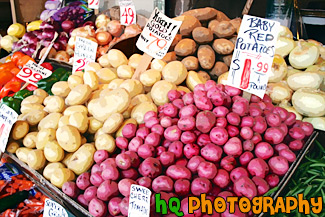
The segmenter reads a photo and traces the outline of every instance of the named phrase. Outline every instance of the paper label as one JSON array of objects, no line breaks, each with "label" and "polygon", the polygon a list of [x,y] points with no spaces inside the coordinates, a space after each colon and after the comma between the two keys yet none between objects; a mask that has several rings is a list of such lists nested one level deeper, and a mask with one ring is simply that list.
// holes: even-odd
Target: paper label
[{"label": "paper label", "polygon": [[128,217],[149,217],[150,215],[150,204],[151,192],[148,188],[138,185],[132,184],[131,187],[129,201]]},{"label": "paper label", "polygon": [[4,152],[6,149],[7,144],[11,129],[12,129],[13,124],[17,121],[18,115],[13,109],[4,104],[2,104],[0,108],[0,148],[1,152]]},{"label": "paper label", "polygon": [[263,98],[266,90],[269,75],[271,71],[275,50],[275,46],[277,39],[280,24],[279,22],[257,17],[246,15],[244,15],[240,28],[235,47],[229,72],[227,83],[229,85],[243,90],[256,95],[261,98]]},{"label": "paper label", "polygon": [[44,217],[68,217],[68,214],[66,210],[59,204],[54,201],[51,200],[47,198],[45,201],[43,216]]},{"label": "paper label", "polygon": [[99,9],[99,0],[88,0],[88,8],[93,9]]},{"label": "paper label", "polygon": [[76,39],[74,56],[73,69],[72,73],[74,73],[76,71],[80,71],[84,69],[87,64],[91,62],[95,62],[96,58],[96,54],[98,45],[97,43],[91,40],[77,36]]},{"label": "paper label", "polygon": [[33,85],[37,87],[37,85],[36,83],[40,80],[49,77],[52,73],[51,71],[39,65],[31,60],[29,60],[20,71],[16,76],[22,80]]},{"label": "paper label", "polygon": [[136,12],[135,7],[132,0],[119,0],[120,12],[120,23],[123,25],[127,26],[132,24],[136,24]]},{"label": "paper label", "polygon": [[153,57],[158,59],[162,59],[167,53],[170,46],[182,23],[182,21],[178,21],[171,19],[158,10],[158,8],[155,8],[141,34],[137,41],[136,46],[142,51]]}]

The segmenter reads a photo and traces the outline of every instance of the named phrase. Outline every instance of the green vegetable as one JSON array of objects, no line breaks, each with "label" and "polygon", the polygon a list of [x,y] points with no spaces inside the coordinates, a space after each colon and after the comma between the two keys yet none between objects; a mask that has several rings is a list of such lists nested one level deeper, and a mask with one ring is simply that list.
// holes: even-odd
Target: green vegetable
[{"label": "green vegetable", "polygon": [[17,114],[20,114],[20,109],[22,100],[21,99],[17,99],[12,97],[4,97],[3,99],[2,97],[1,103],[6,105],[13,109],[13,110],[17,112]]},{"label": "green vegetable", "polygon": [[55,70],[50,77],[54,76],[55,77],[56,77],[58,81],[60,80],[62,76],[63,76],[67,73],[69,72],[65,69],[63,68],[59,68]]},{"label": "green vegetable", "polygon": [[29,191],[23,190],[24,191],[20,191],[8,196],[1,199],[0,200],[0,213],[8,209],[12,209],[16,207],[18,204],[22,202],[29,197]]},{"label": "green vegetable", "polygon": [[37,82],[38,88],[42,89],[49,93],[50,91],[51,93],[51,89],[53,85],[53,84],[59,81],[59,79],[58,79],[52,74],[50,77],[43,79]]},{"label": "green vegetable", "polygon": [[67,72],[60,78],[60,81],[67,81],[69,77],[72,73],[71,71]]},{"label": "green vegetable", "polygon": [[21,90],[15,93],[13,97],[17,99],[21,99],[22,100],[27,97],[34,94],[33,93],[33,92],[30,91],[26,89],[22,89],[24,90]]}]

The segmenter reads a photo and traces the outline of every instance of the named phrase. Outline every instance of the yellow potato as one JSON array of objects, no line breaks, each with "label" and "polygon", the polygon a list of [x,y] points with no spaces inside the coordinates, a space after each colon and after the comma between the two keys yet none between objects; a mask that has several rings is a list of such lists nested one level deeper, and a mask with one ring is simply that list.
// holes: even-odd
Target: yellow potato
[{"label": "yellow potato", "polygon": [[93,117],[89,117],[88,120],[88,132],[92,134],[93,134],[104,125],[103,124],[102,122],[98,120]]},{"label": "yellow potato", "polygon": [[48,113],[46,111],[42,111],[36,110],[34,111],[32,111],[26,114],[25,119],[28,123],[29,125],[33,126],[38,124],[41,120],[46,117]]},{"label": "yellow potato", "polygon": [[186,81],[186,83],[187,87],[193,91],[194,91],[195,86],[199,84],[205,84],[206,82],[206,80],[202,77],[203,76],[194,71],[190,71],[188,74]]},{"label": "yellow potato", "polygon": [[31,95],[29,96],[24,99],[23,100],[21,103],[21,105],[28,104],[34,104],[34,103],[38,104],[42,104],[44,99],[43,97],[35,95]]},{"label": "yellow potato", "polygon": [[36,148],[42,150],[44,149],[46,143],[50,141],[52,141],[56,139],[56,130],[51,128],[45,128],[43,129],[42,129],[38,132],[36,140]]},{"label": "yellow potato", "polygon": [[83,145],[72,155],[72,156],[69,162],[68,167],[71,170],[77,175],[79,175],[86,171],[90,169],[94,162],[93,157],[94,154],[96,150],[94,145],[92,144],[87,143]]},{"label": "yellow potato", "polygon": [[88,118],[85,114],[80,112],[76,112],[69,116],[69,125],[76,127],[79,131],[81,133],[85,133],[87,131],[88,127]]},{"label": "yellow potato", "polygon": [[131,66],[127,65],[120,65],[117,69],[117,76],[122,79],[131,79],[134,73],[134,69]]},{"label": "yellow potato", "polygon": [[92,90],[90,86],[86,84],[79,84],[79,85],[72,89],[71,91],[65,100],[66,104],[71,106],[74,105],[80,105],[85,103],[89,98]]},{"label": "yellow potato", "polygon": [[169,82],[165,80],[161,80],[154,84],[151,91],[151,96],[153,100],[156,105],[162,105],[169,102],[167,95],[170,90],[176,90],[176,85],[173,83]]},{"label": "yellow potato", "polygon": [[37,170],[44,168],[46,161],[43,150],[35,149],[30,151],[29,150],[27,157],[27,163],[30,168]]},{"label": "yellow potato", "polygon": [[83,76],[84,82],[84,84],[87,84],[91,89],[93,91],[97,89],[98,89],[99,83],[99,79],[95,71],[86,71]]},{"label": "yellow potato", "polygon": [[186,78],[188,74],[187,70],[183,63],[179,61],[171,61],[173,62],[169,62],[163,69],[162,72],[162,76],[164,80],[168,81],[177,85],[182,83]]},{"label": "yellow potato", "polygon": [[51,183],[55,186],[59,188],[63,188],[62,187],[64,183],[69,181],[73,181],[75,177],[74,176],[73,172],[69,169],[65,168],[55,168],[53,172],[50,179]]},{"label": "yellow potato", "polygon": [[25,121],[23,121],[19,120],[18,122],[17,120],[13,126],[11,133],[12,137],[14,140],[18,140],[24,137],[29,131],[29,124]]},{"label": "yellow potato", "polygon": [[144,123],[144,116],[148,111],[152,111],[157,112],[157,107],[154,103],[150,102],[143,102],[133,108],[131,113],[131,117],[136,120],[138,124]]},{"label": "yellow potato", "polygon": [[60,127],[64,126],[69,125],[69,120],[70,116],[67,116],[66,115],[62,116],[59,120],[58,127]]},{"label": "yellow potato", "polygon": [[47,142],[44,148],[44,154],[46,159],[50,162],[58,162],[62,160],[63,160],[64,156],[64,151],[60,146],[57,141],[54,140],[52,141]]},{"label": "yellow potato", "polygon": [[63,115],[68,116],[72,115],[73,113],[80,112],[86,115],[88,114],[88,110],[86,106],[82,105],[77,105],[73,106],[67,107],[63,113]]},{"label": "yellow potato", "polygon": [[102,129],[102,132],[107,133],[109,134],[114,133],[118,130],[120,126],[123,122],[124,118],[122,117],[124,116],[119,113],[114,113],[108,117],[105,121],[101,129]]},{"label": "yellow potato", "polygon": [[67,167],[70,161],[70,160],[74,153],[66,153],[64,159],[62,161],[63,164]]},{"label": "yellow potato", "polygon": [[23,141],[23,145],[28,148],[31,148],[32,149],[36,147],[36,144],[38,132],[31,132],[29,133],[24,137]]},{"label": "yellow potato", "polygon": [[82,71],[75,71],[73,75],[79,76],[79,77],[83,78],[83,76],[84,72]]},{"label": "yellow potato", "polygon": [[178,86],[177,89],[177,91],[184,91],[185,93],[189,93],[192,91],[186,87],[182,86]]},{"label": "yellow potato", "polygon": [[45,106],[44,111],[51,113],[55,113],[56,112],[60,113],[64,110],[65,104],[63,98],[59,96],[49,96],[45,98],[43,103]]},{"label": "yellow potato", "polygon": [[27,148],[25,147],[21,147],[16,150],[16,155],[18,158],[20,160],[25,163],[29,162],[28,161],[28,153],[34,149]]},{"label": "yellow potato", "polygon": [[63,164],[59,162],[56,162],[52,163],[48,163],[45,167],[43,171],[43,176],[48,180],[50,180],[53,173],[55,169],[61,168],[65,168],[64,164]]},{"label": "yellow potato", "polygon": [[287,73],[287,65],[285,61],[282,56],[275,54],[277,55],[274,55],[273,63],[272,65],[272,69],[269,74],[269,78],[268,82],[270,83],[273,82],[278,82],[282,80],[286,77]]},{"label": "yellow potato", "polygon": [[114,68],[103,68],[99,70],[96,73],[98,77],[100,83],[104,84],[108,84],[109,83],[113,80],[117,78],[118,78],[116,69]]},{"label": "yellow potato", "polygon": [[113,66],[109,63],[108,54],[106,54],[102,55],[99,59],[98,57],[98,62],[100,65],[101,66],[107,68]]},{"label": "yellow potato", "polygon": [[128,65],[135,69],[137,68],[140,62],[142,55],[138,54],[134,54],[129,58]]},{"label": "yellow potato", "polygon": [[157,81],[161,80],[161,72],[157,70],[151,69],[150,69],[146,71],[142,73],[141,72],[140,79],[139,77],[141,83],[145,86],[153,86]]},{"label": "yellow potato", "polygon": [[6,151],[10,153],[14,153],[12,154],[16,153],[17,149],[21,146],[17,143],[19,142],[14,141],[10,141],[12,142],[9,142],[6,148]]},{"label": "yellow potato", "polygon": [[39,96],[40,97],[44,100],[48,95],[48,94],[45,90],[41,89],[37,89],[33,91],[33,95]]},{"label": "yellow potato", "polygon": [[83,81],[83,77],[76,75],[70,75],[67,82],[68,82],[68,87],[69,85],[70,90],[74,88],[79,85],[84,83]]},{"label": "yellow potato", "polygon": [[36,103],[27,103],[29,104],[25,104],[21,105],[21,106],[20,110],[22,114],[31,112],[32,111],[38,110],[41,111],[44,109],[44,106],[40,104]]},{"label": "yellow potato", "polygon": [[51,89],[52,93],[57,96],[63,97],[67,97],[71,90],[69,87],[69,85],[67,81],[60,81],[55,83],[54,83]]},{"label": "yellow potato", "polygon": [[74,152],[80,147],[81,143],[81,137],[79,132],[77,128],[69,125],[65,126],[64,126],[57,129],[56,133],[56,137],[59,144],[65,151],[70,152]]},{"label": "yellow potato", "polygon": [[115,139],[111,136],[107,134],[102,134],[98,136],[97,137],[95,141],[95,146],[97,150],[105,150],[110,153],[113,153],[116,147],[115,143]]},{"label": "yellow potato", "polygon": [[[93,62],[89,63],[85,66],[84,72],[94,71],[95,72],[101,69],[102,68],[99,63]],[[85,78],[84,79],[85,81]]]},{"label": "yellow potato", "polygon": [[108,88],[109,89],[113,90],[119,88],[120,86],[124,81],[124,79],[118,79],[118,78],[113,80],[109,83]]},{"label": "yellow potato", "polygon": [[132,79],[126,79],[119,87],[119,88],[123,88],[128,91],[129,94],[131,98],[132,98],[137,95],[143,93],[143,85],[138,80]]},{"label": "yellow potato", "polygon": [[151,69],[157,70],[157,71],[161,72],[166,65],[167,63],[163,60],[158,59],[154,59],[151,63]]},{"label": "yellow potato", "polygon": [[60,113],[51,113],[48,115],[39,122],[38,127],[39,130],[46,128],[51,128],[56,129],[58,128],[58,124],[60,119],[62,116],[62,114]]},{"label": "yellow potato", "polygon": [[109,49],[108,55],[108,59],[110,64],[115,68],[116,68],[121,65],[126,64],[128,63],[128,59],[127,58],[124,54],[124,53],[119,50],[115,49],[111,49],[110,51]]}]

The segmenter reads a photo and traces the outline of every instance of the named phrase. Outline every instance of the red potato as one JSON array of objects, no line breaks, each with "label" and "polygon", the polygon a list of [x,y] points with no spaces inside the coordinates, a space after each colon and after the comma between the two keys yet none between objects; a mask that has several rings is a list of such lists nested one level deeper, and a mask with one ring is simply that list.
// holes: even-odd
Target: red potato
[{"label": "red potato", "polygon": [[194,89],[194,94],[199,93],[199,91],[201,91],[205,92],[206,90],[205,85],[203,84],[199,84],[195,86]]},{"label": "red potato", "polygon": [[173,190],[174,184],[173,180],[169,177],[164,175],[160,175],[162,176],[159,176],[152,181],[152,190],[157,193],[160,193],[162,191],[167,192],[171,192]]},{"label": "red potato", "polygon": [[140,161],[139,157],[136,152],[132,151],[128,150],[130,151],[126,151],[125,154],[129,155],[131,159],[131,166],[134,167],[138,167],[140,163]]},{"label": "red potato", "polygon": [[181,99],[177,99],[172,102],[172,103],[178,110],[184,107],[185,106],[183,100]]},{"label": "red potato", "polygon": [[255,145],[262,141],[262,138],[261,134],[260,134],[256,132],[254,132],[254,134],[251,140],[252,140],[252,141]]},{"label": "red potato", "polygon": [[210,132],[210,138],[211,140],[214,144],[222,146],[223,145],[228,141],[228,133],[226,129],[219,127],[214,127]]},{"label": "red potato", "polygon": [[132,164],[130,156],[124,153],[120,153],[122,154],[118,154],[115,159],[116,166],[120,168],[121,169],[125,170],[130,168]]},{"label": "red potato", "polygon": [[[143,141],[140,137],[136,136],[137,137],[132,138],[130,142],[129,142],[127,147],[128,149],[128,150],[132,151],[137,152],[139,148],[143,143]],[[122,138],[124,138],[123,136]]]},{"label": "red potato", "polygon": [[229,213],[229,208],[225,209],[227,210],[221,214],[221,217],[247,217],[247,215],[246,214],[241,212],[237,204],[235,204],[235,210],[234,208],[235,212],[233,213]]},{"label": "red potato", "polygon": [[152,181],[149,177],[141,177],[137,179],[137,182],[138,184],[147,188],[151,188],[152,184],[151,185]]},{"label": "red potato", "polygon": [[145,113],[144,118],[144,122],[146,122],[152,117],[157,117],[157,113],[153,111],[149,111]]},{"label": "red potato", "polygon": [[107,159],[100,164],[101,171],[107,168],[108,165],[111,165],[116,167],[117,166],[115,162],[115,158],[109,158]]},{"label": "red potato", "polygon": [[184,154],[187,159],[191,159],[194,156],[196,156],[200,154],[200,149],[198,145],[194,144],[186,144],[184,147]]},{"label": "red potato", "polygon": [[151,157],[147,158],[140,164],[139,170],[139,173],[143,176],[151,178],[154,178],[158,176],[162,172],[162,168],[161,164],[159,160]]},{"label": "red potato", "polygon": [[214,177],[213,182],[214,184],[221,188],[224,188],[228,186],[230,182],[230,178],[229,174],[226,170],[222,169],[219,169],[217,172],[216,176]]},{"label": "red potato", "polygon": [[267,114],[265,118],[266,118],[266,120],[267,124],[271,127],[278,127],[281,123],[281,119],[279,115],[275,113],[271,113]]},{"label": "red potato", "polygon": [[[151,132],[154,133],[158,134],[159,135],[163,135],[164,131],[164,128],[159,124],[154,125],[151,129]],[[159,138],[160,140],[160,137]]]},{"label": "red potato", "polygon": [[191,104],[190,105],[184,106],[184,107],[180,109],[179,113],[179,117],[181,118],[186,117],[194,117],[196,114],[198,110],[196,106]]},{"label": "red potato", "polygon": [[65,182],[62,187],[62,190],[65,194],[74,199],[78,196],[80,191],[79,190],[75,182],[69,181],[71,182]]},{"label": "red potato", "polygon": [[143,140],[145,139],[150,132],[150,129],[146,127],[142,127],[138,129],[136,133],[136,137],[138,137],[142,139]]},{"label": "red potato", "polygon": [[250,199],[251,201],[253,198],[253,197],[257,196],[257,191],[256,187],[254,183],[251,179],[246,176],[242,176],[241,178],[237,179],[234,183],[234,193],[238,196],[244,196]]},{"label": "red potato", "polygon": [[289,148],[294,151],[298,151],[302,149],[303,147],[303,142],[300,140],[294,140],[289,143]]},{"label": "red potato", "polygon": [[129,123],[125,125],[122,130],[122,134],[124,137],[130,139],[128,138],[132,138],[134,137],[136,133],[137,127],[135,124]]},{"label": "red potato", "polygon": [[167,95],[167,96],[170,101],[174,101],[176,99],[180,99],[182,96],[180,92],[176,90],[170,90]]},{"label": "red potato", "polygon": [[177,124],[179,120],[179,118],[173,118],[172,121],[172,125],[177,125]]},{"label": "red potato", "polygon": [[168,150],[170,152],[175,154],[176,159],[178,159],[182,157],[183,155],[183,143],[179,142],[181,141],[176,141],[174,142],[173,142],[169,145]]},{"label": "red potato", "polygon": [[188,169],[184,166],[176,165],[171,165],[173,166],[169,166],[166,171],[166,175],[170,177],[175,180],[180,179],[188,179],[190,180],[192,175],[191,174],[190,170]]},{"label": "red potato", "polygon": [[170,145],[172,142],[173,141],[165,140],[164,140],[162,144],[162,146],[166,148],[167,149],[168,149]]},{"label": "red potato", "polygon": [[98,172],[91,174],[90,179],[91,184],[97,187],[104,181],[101,175],[101,172]]},{"label": "red potato", "polygon": [[182,98],[184,105],[189,105],[194,103],[194,94],[192,92],[184,94],[184,96]]},{"label": "red potato", "polygon": [[289,149],[289,148],[286,144],[282,143],[278,144],[274,147],[274,148],[276,152],[279,152],[284,149]]},{"label": "red potato", "polygon": [[129,143],[127,139],[124,137],[117,137],[115,141],[117,147],[121,149],[124,149],[128,148],[128,143]]},{"label": "red potato", "polygon": [[224,117],[220,117],[216,119],[216,125],[214,126],[222,128],[226,128],[228,123],[227,119]]},{"label": "red potato", "polygon": [[[202,215],[201,210],[201,209],[194,210],[193,213],[194,214],[189,214],[189,205],[188,198],[183,198],[185,199],[181,200],[181,204],[180,211],[182,211],[184,215],[184,217],[193,217],[198,216],[198,217]],[[195,205],[197,205],[195,200],[193,203]]]},{"label": "red potato", "polygon": [[187,165],[187,167],[192,173],[196,173],[197,171],[198,165],[199,167],[200,163],[206,161],[200,156],[195,156],[193,157],[189,160],[189,161]]},{"label": "red potato", "polygon": [[250,127],[244,126],[246,127],[242,127],[240,131],[240,135],[244,140],[248,140],[252,139],[254,133],[252,129]]},{"label": "red potato", "polygon": [[286,120],[284,122],[287,126],[291,126],[295,123],[296,119],[296,117],[295,113],[291,112],[290,111]]},{"label": "red potato", "polygon": [[242,167],[238,167],[234,169],[230,172],[230,178],[233,183],[240,178],[244,176],[249,177],[249,175],[246,169]]},{"label": "red potato", "polygon": [[299,127],[293,127],[289,130],[289,134],[291,138],[298,140],[303,140],[305,137],[305,133],[303,129]]},{"label": "red potato", "polygon": [[183,159],[178,159],[175,163],[175,165],[177,165],[181,166],[186,167],[186,166],[188,162],[189,161],[185,158],[181,158]]},{"label": "red potato", "polygon": [[174,153],[165,151],[166,152],[162,152],[160,156],[160,161],[163,166],[167,167],[171,165],[175,162],[175,155]]},{"label": "red potato", "polygon": [[281,119],[281,121],[285,121],[287,118],[289,114],[289,112],[285,109],[281,107],[274,107],[274,108],[272,112],[279,115]]},{"label": "red potato", "polygon": [[78,177],[76,181],[76,184],[79,189],[84,190],[90,186],[91,185],[90,180],[90,174],[89,172],[85,172],[80,175]]},{"label": "red potato", "polygon": [[208,98],[210,99],[214,106],[220,106],[225,105],[227,100],[224,93],[219,90],[215,86],[215,88],[209,90],[207,93]]},{"label": "red potato", "polygon": [[304,131],[305,135],[305,136],[309,136],[313,133],[314,129],[312,124],[307,122],[302,122],[300,126],[303,131]]},{"label": "red potato", "polygon": [[140,157],[144,159],[148,158],[149,157],[154,157],[155,155],[156,150],[155,147],[149,144],[144,144],[139,147],[137,152],[139,157]]},{"label": "red potato", "polygon": [[230,137],[234,137],[238,136],[240,132],[239,131],[238,127],[230,125],[229,125],[225,128],[227,128],[228,133]]},{"label": "red potato", "polygon": [[288,128],[286,124],[285,123],[281,123],[283,124],[280,124],[279,128],[282,132],[284,136],[285,134],[285,137],[288,133]]},{"label": "red potato", "polygon": [[100,166],[100,164],[94,164],[91,169],[91,174],[98,172],[100,172],[101,174],[102,170]]},{"label": "red potato", "polygon": [[248,151],[244,152],[239,158],[239,161],[242,166],[247,166],[250,161],[254,158],[254,155],[251,153],[253,152]]},{"label": "red potato", "polygon": [[166,116],[162,117],[161,117],[160,121],[160,125],[164,128],[166,128],[172,126],[172,119],[170,117]]},{"label": "red potato", "polygon": [[89,203],[85,198],[83,194],[80,194],[77,198],[77,202],[85,208],[88,208]]},{"label": "red potato", "polygon": [[268,163],[269,166],[271,171],[275,174],[280,176],[285,175],[289,168],[289,165],[287,159],[281,156],[275,156],[270,159]]},{"label": "red potato", "polygon": [[175,125],[167,128],[166,129],[164,133],[164,136],[167,140],[172,141],[178,141],[180,138],[181,134],[181,130]]},{"label": "red potato", "polygon": [[216,120],[216,117],[213,112],[209,111],[201,111],[203,112],[199,112],[196,117],[196,128],[203,133],[208,133],[215,124]]},{"label": "red potato", "polygon": [[174,186],[175,193],[180,196],[184,196],[189,194],[190,190],[190,188],[191,184],[189,180],[185,179],[179,179],[175,181]]},{"label": "red potato", "polygon": [[115,181],[107,180],[103,182],[102,182],[100,186],[98,187],[97,192],[97,198],[104,201],[108,201],[110,198],[118,195],[118,185]]},{"label": "red potato", "polygon": [[156,117],[152,117],[150,118],[146,121],[145,122],[145,127],[150,128],[152,128],[154,125],[159,124],[159,119]]},{"label": "red potato", "polygon": [[214,113],[216,117],[227,117],[225,116],[229,113],[229,109],[223,106],[218,106],[214,108],[212,112]]},{"label": "red potato", "polygon": [[222,157],[220,164],[220,166],[224,169],[229,172],[233,170],[236,166],[237,165],[236,160],[233,156],[227,156],[223,158]]},{"label": "red potato", "polygon": [[222,148],[213,144],[208,144],[202,148],[200,152],[202,157],[207,160],[210,161],[215,162],[219,162],[223,153]]},{"label": "red potato", "polygon": [[275,106],[271,103],[265,103],[265,109],[263,110],[263,114],[266,115],[273,112]]},{"label": "red potato", "polygon": [[211,143],[210,136],[207,134],[200,134],[197,139],[197,144],[202,147],[203,146],[207,145],[207,144]]},{"label": "red potato", "polygon": [[174,105],[172,103],[169,103],[165,104],[163,111],[164,115],[171,117],[172,117],[172,118],[177,116],[178,112],[178,108]]},{"label": "red potato", "polygon": [[186,131],[182,133],[181,136],[181,142],[183,142],[185,144],[191,143],[195,143],[196,139],[196,134],[190,131]]},{"label": "red potato", "polygon": [[274,155],[274,151],[272,147],[269,143],[265,142],[261,142],[256,145],[255,150],[254,152],[257,157],[263,159],[263,160],[267,160],[268,159]]},{"label": "red potato", "polygon": [[233,155],[231,156],[237,157],[241,155],[243,150],[242,147],[242,143],[240,139],[236,137],[232,137],[234,138],[230,138],[226,143],[223,148],[224,152],[228,155]]},{"label": "red potato", "polygon": [[199,177],[194,179],[191,184],[191,192],[196,196],[200,196],[200,194],[207,193],[212,189],[212,185],[210,181],[206,178],[201,178]]},{"label": "red potato", "polygon": [[205,90],[207,91],[212,88],[217,87],[217,83],[216,82],[212,80],[208,80],[205,84]]},{"label": "red potato", "polygon": [[239,126],[244,127],[248,127],[252,128],[254,126],[254,122],[255,122],[253,117],[249,116],[244,116],[246,117],[242,117],[241,121],[241,125]]},{"label": "red potato", "polygon": [[254,116],[255,124],[252,129],[253,129],[253,131],[261,134],[265,132],[264,131],[267,129],[267,125],[265,120],[264,117],[260,116],[256,116],[255,118]]},{"label": "red potato", "polygon": [[187,116],[185,117],[181,117],[178,122],[177,125],[180,130],[185,131],[189,131],[194,129],[195,127],[195,118],[193,117]]},{"label": "red potato", "polygon": [[268,192],[270,188],[267,182],[263,179],[259,177],[255,176],[252,179],[252,180],[255,184],[257,188],[258,196],[261,196]]},{"label": "red potato", "polygon": [[124,197],[120,203],[119,205],[120,211],[123,216],[128,216],[129,201],[129,197]]},{"label": "red potato", "polygon": [[231,112],[229,113],[228,113],[226,117],[229,124],[236,126],[239,126],[241,120],[239,115],[237,113]]},{"label": "red potato", "polygon": [[217,168],[216,165],[210,162],[201,162],[197,168],[198,176],[202,178],[212,179],[216,176],[217,172]]},{"label": "red potato", "polygon": [[137,170],[133,168],[131,168],[127,170],[122,170],[121,173],[121,178],[126,178],[130,179],[135,180],[138,178],[139,174]]},{"label": "red potato", "polygon": [[232,108],[232,112],[233,112],[239,115],[240,116],[245,116],[247,113],[249,109],[249,105],[247,100],[242,100],[245,98],[241,98],[241,97],[233,103]]},{"label": "red potato", "polygon": [[120,214],[120,210],[119,206],[120,202],[121,204],[122,198],[118,197],[115,197],[111,199],[108,204],[108,209],[109,213],[113,216],[118,216],[116,215]]},{"label": "red potato", "polygon": [[87,188],[84,193],[84,199],[89,202],[94,198],[96,198],[97,191],[97,187],[95,186],[91,186]]},{"label": "red potato", "polygon": [[243,143],[243,150],[245,151],[249,151],[250,152],[254,150],[254,146],[255,146],[252,140],[245,140]]},{"label": "red potato", "polygon": [[104,181],[105,180],[117,180],[119,177],[119,172],[117,168],[111,165],[109,165],[106,169],[102,171],[101,175]]},{"label": "red potato", "polygon": [[248,163],[247,169],[252,176],[257,176],[263,178],[267,175],[269,171],[269,167],[268,164],[262,159],[260,158],[256,158],[252,160]]},{"label": "red potato", "polygon": [[280,179],[279,181],[279,176],[275,174],[270,174],[268,175],[267,175],[265,179],[271,188],[272,188],[276,187],[279,183]]},{"label": "red potato", "polygon": [[264,113],[263,112],[261,108],[257,106],[251,105],[249,107],[249,115],[253,117],[260,116]]},{"label": "red potato", "polygon": [[107,213],[107,207],[104,202],[96,198],[95,198],[90,201],[88,209],[90,214],[94,216],[95,217],[104,217]]},{"label": "red potato", "polygon": [[121,194],[126,197],[128,197],[130,194],[131,185],[133,184],[137,184],[137,182],[131,179],[126,178],[121,180],[118,183],[118,189]]},{"label": "red potato", "polygon": [[94,161],[99,164],[109,157],[109,155],[107,151],[105,150],[97,150],[94,154]]},{"label": "red potato", "polygon": [[210,99],[205,96],[200,96],[196,95],[195,91],[194,93],[194,99],[195,105],[196,105],[198,109],[203,110],[212,110],[213,106],[213,105]]},{"label": "red potato", "polygon": [[242,94],[242,90],[241,90],[237,88],[226,85],[224,85],[225,91],[225,93],[232,97],[234,96],[238,96]]},{"label": "red potato", "polygon": [[272,144],[278,144],[282,142],[284,138],[285,135],[281,129],[277,127],[273,127],[266,129],[264,136],[265,141],[266,141]]}]

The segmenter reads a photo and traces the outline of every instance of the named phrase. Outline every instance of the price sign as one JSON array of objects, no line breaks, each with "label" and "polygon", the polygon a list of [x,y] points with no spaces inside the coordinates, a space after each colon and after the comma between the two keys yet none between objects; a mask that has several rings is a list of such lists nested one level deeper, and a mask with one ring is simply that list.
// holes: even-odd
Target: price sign
[{"label": "price sign", "polygon": [[45,68],[30,60],[29,60],[20,71],[16,76],[27,83],[29,83],[37,87],[37,85],[36,83],[40,80],[49,77],[52,73],[51,71]]},{"label": "price sign", "polygon": [[136,44],[137,47],[142,51],[153,57],[158,59],[162,59],[167,53],[170,46],[182,23],[182,21],[178,21],[171,19],[158,10],[158,8],[155,8],[141,34]]},{"label": "price sign", "polygon": [[57,216],[63,217],[67,217],[69,216],[66,210],[59,204],[47,198],[45,201],[44,208],[43,217],[59,217]]},{"label": "price sign", "polygon": [[4,104],[2,104],[0,108],[0,148],[1,152],[4,152],[5,151],[9,136],[11,129],[14,123],[17,121],[18,115],[15,111],[6,105]]},{"label": "price sign", "polygon": [[76,38],[75,49],[73,67],[73,73],[76,71],[80,71],[84,69],[87,64],[91,62],[95,62],[96,58],[96,54],[98,45],[96,42],[94,42],[91,40],[77,36]]},{"label": "price sign", "polygon": [[141,216],[142,217],[149,217],[150,215],[150,204],[151,192],[149,189],[139,185],[132,184],[131,187],[129,201],[128,217],[137,217]]},{"label": "price sign", "polygon": [[275,46],[277,39],[280,23],[278,22],[262,18],[246,15],[244,15],[240,28],[228,76],[227,84],[234,87],[239,88],[245,91],[256,95],[261,98],[263,98],[265,93],[272,64],[275,52]]},{"label": "price sign", "polygon": [[99,0],[88,0],[88,8],[93,9],[99,9]]},{"label": "price sign", "polygon": [[136,12],[135,7],[132,1],[133,0],[119,0],[120,12],[120,23],[123,25],[127,26],[132,24],[136,24]]}]

